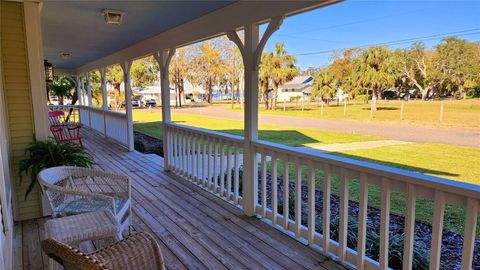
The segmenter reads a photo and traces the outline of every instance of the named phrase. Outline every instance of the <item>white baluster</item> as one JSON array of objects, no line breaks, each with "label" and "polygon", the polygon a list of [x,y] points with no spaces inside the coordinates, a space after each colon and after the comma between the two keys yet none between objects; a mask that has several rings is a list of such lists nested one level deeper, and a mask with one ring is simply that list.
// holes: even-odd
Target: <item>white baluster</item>
[{"label": "white baluster", "polygon": [[237,143],[235,146],[234,166],[234,200],[235,204],[238,204],[239,202],[239,154],[240,156],[239,150],[240,152],[239,146]]},{"label": "white baluster", "polygon": [[219,175],[220,179],[220,190],[219,194],[222,196],[224,196],[225,192],[225,173],[226,173],[224,169],[225,169],[224,159],[225,159],[224,151],[225,145],[224,141],[220,141],[220,171]]},{"label": "white baluster", "polygon": [[[302,198],[301,194],[302,180],[301,160],[297,158],[295,161],[296,178],[295,185],[295,233],[297,237],[300,237],[301,228],[302,210],[301,212]],[[288,219],[288,215],[287,217],[283,217]]]},{"label": "white baluster", "polygon": [[283,217],[284,215],[283,223],[283,227],[288,230],[289,220],[289,157],[290,156],[286,155],[284,161],[283,183]]},{"label": "white baluster", "polygon": [[208,169],[207,187],[210,191],[212,187],[212,157],[213,149],[212,151],[213,145],[213,139],[212,141],[209,137],[208,142],[208,162],[207,167],[208,165]]},{"label": "white baluster", "polygon": [[266,156],[266,151],[262,151],[261,154],[261,168],[262,172],[261,177],[261,198],[262,212],[262,216],[264,217],[266,216],[267,202],[267,193],[266,195],[267,189],[267,164],[266,160],[267,154]]},{"label": "white baluster", "polygon": [[432,226],[432,235],[431,248],[430,261],[430,265],[429,270],[436,270],[440,268],[441,247],[442,243],[442,237],[444,217],[445,203],[445,195],[443,191],[436,190],[434,198],[434,208]]},{"label": "white baluster", "polygon": [[367,177],[365,173],[361,173],[360,180],[360,195],[358,223],[359,223],[358,234],[357,258],[356,269],[363,270],[364,268],[364,261],[366,246],[366,240],[367,218],[368,196],[368,186]]},{"label": "white baluster", "polygon": [[276,153],[272,152],[271,160],[272,166],[272,170],[271,191],[271,195],[272,215],[272,220],[273,224],[277,224],[277,215],[278,211],[277,196],[277,162]]},{"label": "white baluster", "polygon": [[186,135],[186,152],[185,156],[186,160],[186,165],[185,169],[186,173],[185,176],[191,180],[192,171],[191,168],[191,161],[190,157],[191,151],[191,133],[187,132]]},{"label": "white baluster", "polygon": [[201,168],[202,172],[202,183],[205,188],[207,185],[208,170],[207,167],[208,162],[207,161],[208,156],[207,153],[208,139],[206,136],[202,136],[202,164]]},{"label": "white baluster", "polygon": [[227,156],[226,167],[227,173],[226,192],[226,196],[227,200],[231,200],[231,196],[232,192],[231,193],[232,174],[231,175],[232,168],[231,163],[232,149],[232,145],[233,144],[229,143],[227,145]]},{"label": "white baluster", "polygon": [[467,213],[465,223],[464,240],[462,252],[462,270],[469,270],[472,268],[473,254],[475,241],[476,231],[478,216],[479,208],[479,204],[478,200],[471,198],[467,198]]},{"label": "white baluster", "polygon": [[218,192],[218,180],[219,180],[217,175],[219,166],[218,165],[217,161],[219,146],[220,142],[216,139],[214,139],[214,144],[213,163],[213,192],[216,193]]},{"label": "white baluster", "polygon": [[316,199],[315,194],[315,169],[314,165],[312,161],[309,161],[308,166],[309,167],[308,182],[308,244],[312,247],[314,243],[315,229],[315,219],[316,215],[315,202]]},{"label": "white baluster", "polygon": [[390,182],[387,178],[382,179],[381,198],[381,212],[380,235],[380,257],[379,261],[381,269],[388,269],[389,239],[389,235],[390,213],[390,195],[391,193]]},{"label": "white baluster", "polygon": [[340,209],[339,232],[339,259],[341,263],[345,262],[346,258],[347,239],[348,231],[348,219],[349,197],[349,184],[348,173],[346,169],[341,169],[340,188]]},{"label": "white baluster", "polygon": [[330,235],[330,212],[331,214],[330,208],[331,202],[330,198],[331,192],[331,168],[327,163],[324,167],[324,171],[323,188],[322,192],[323,200],[323,213],[322,211],[323,219],[323,239],[322,243],[323,247],[323,252],[325,255],[329,253]]},{"label": "white baluster", "polygon": [[407,270],[412,268],[413,260],[414,235],[415,225],[415,217],[416,197],[415,188],[413,184],[408,184],[407,187],[406,209],[405,220],[405,234],[403,264],[403,270]]}]

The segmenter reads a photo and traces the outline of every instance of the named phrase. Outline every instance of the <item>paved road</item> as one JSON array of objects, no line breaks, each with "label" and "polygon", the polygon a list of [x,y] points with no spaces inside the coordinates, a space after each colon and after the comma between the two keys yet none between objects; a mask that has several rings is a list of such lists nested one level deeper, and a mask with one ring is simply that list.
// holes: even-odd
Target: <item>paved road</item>
[{"label": "paved road", "polygon": [[[265,115],[259,114],[259,123],[264,124],[273,124],[282,126],[335,131],[349,133],[378,136],[388,139],[412,142],[429,142],[456,145],[474,147],[480,147],[480,130],[466,130],[415,126],[403,124],[377,123],[365,122],[350,120],[309,118],[275,115]],[[239,120],[243,120],[243,112],[238,112],[230,111],[218,106],[213,106],[209,107],[200,107],[184,109],[173,109],[174,113],[180,113]]]}]

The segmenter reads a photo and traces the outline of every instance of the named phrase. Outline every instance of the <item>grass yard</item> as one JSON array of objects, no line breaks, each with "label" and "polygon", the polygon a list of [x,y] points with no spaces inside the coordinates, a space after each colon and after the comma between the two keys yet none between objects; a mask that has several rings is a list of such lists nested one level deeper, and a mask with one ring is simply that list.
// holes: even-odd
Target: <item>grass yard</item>
[{"label": "grass yard", "polygon": [[[276,125],[259,125],[259,138],[263,140],[280,143],[291,146],[309,146],[319,144],[342,143],[374,140],[381,139],[378,137],[361,135],[319,130],[290,128]],[[236,135],[243,136],[243,121],[233,120],[226,121],[225,119],[183,114],[172,114],[172,120],[177,123],[226,133]],[[161,112],[135,111],[133,112],[134,129],[158,138],[162,138],[163,130],[161,124]]]},{"label": "grass yard", "polygon": [[[335,103],[331,103],[331,106],[324,106],[323,115],[321,115],[321,108],[313,102],[305,105],[303,113],[300,104],[290,103],[286,105],[286,112],[283,111],[283,103],[278,103],[276,111],[266,111],[261,103],[258,113],[265,114],[270,114],[307,117],[334,119],[346,119],[366,121],[400,123],[431,126],[453,128],[480,129],[480,99],[472,99],[470,100],[448,100],[444,101],[444,108],[443,121],[439,122],[440,114],[441,101],[414,101],[404,102],[404,120],[400,120],[401,106],[401,101],[379,101],[377,105],[377,111],[374,118],[370,118],[370,104],[366,104],[348,105],[346,115],[344,115],[344,108],[342,103],[338,107]],[[237,107],[235,110],[240,111]]]},{"label": "grass yard", "polygon": [[[480,185],[480,149],[439,144],[421,143],[412,144],[392,146],[387,146],[371,149],[366,149],[340,152],[332,154],[381,164],[394,167],[473,184]],[[461,208],[451,206],[447,206],[445,214],[445,227],[459,233],[463,233],[464,229],[465,210]],[[432,219],[433,207],[433,202],[430,200],[418,198],[416,205],[416,219],[430,224]],[[402,193],[393,192],[391,196],[391,211],[395,213],[403,215],[406,209],[406,204],[405,195]],[[380,207],[381,197],[381,192],[379,187],[375,186],[369,186],[369,206]],[[349,184],[349,188],[350,199],[358,201],[359,199],[360,184],[358,180],[351,180]],[[332,193],[339,196],[340,184],[340,179],[338,175],[333,175],[332,182]],[[322,190],[323,180],[323,172],[318,170],[316,173],[317,177],[316,185],[318,189]],[[295,168],[293,164],[289,164],[289,175],[291,181],[295,176]],[[284,165],[283,161],[278,161],[278,175],[283,175]],[[307,185],[307,168],[302,168],[302,176],[304,185]],[[480,236],[480,224],[479,222],[477,235]],[[267,170],[272,171],[269,165]]]},{"label": "grass yard", "polygon": [[[431,175],[448,179],[480,185],[480,149],[466,147],[427,143],[413,143],[403,145],[387,146],[370,149],[355,150],[332,153],[354,159],[358,159]],[[292,146],[305,146],[319,144],[365,141],[379,139],[375,137],[335,132],[306,129],[297,129],[274,125],[260,125],[259,137],[264,140],[270,141]],[[178,123],[242,136],[243,128],[243,121],[237,121],[183,114],[173,114],[173,120]],[[163,131],[161,125],[161,112],[134,111],[133,117],[135,124],[135,129],[155,137],[161,138]],[[447,228],[459,232],[463,232],[465,211],[448,205],[445,215],[445,224]],[[430,224],[432,217],[433,201],[419,198],[417,202],[417,214],[416,219]],[[405,194],[392,193],[391,203],[393,212],[403,214],[405,210]],[[369,189],[369,206],[380,206],[380,189],[372,186]],[[358,180],[351,180],[350,185],[351,199],[358,200],[359,184]],[[333,176],[333,193],[339,194],[339,176]],[[321,190],[323,173],[318,170],[317,175],[317,186]],[[295,175],[294,166],[290,164],[289,168],[290,180]],[[283,172],[283,163],[279,162],[278,170],[280,176]],[[306,171],[302,174],[306,182]],[[480,222],[478,232],[480,236]]]}]

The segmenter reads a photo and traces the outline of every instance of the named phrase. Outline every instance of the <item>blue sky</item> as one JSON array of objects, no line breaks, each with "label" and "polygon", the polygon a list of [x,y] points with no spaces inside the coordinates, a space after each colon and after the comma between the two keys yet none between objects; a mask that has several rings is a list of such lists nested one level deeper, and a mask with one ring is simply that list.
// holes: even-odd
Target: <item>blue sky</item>
[{"label": "blue sky", "polygon": [[[264,50],[271,51],[276,42],[284,42],[289,53],[296,55],[298,66],[303,69],[328,64],[331,57],[331,50],[375,44],[429,36],[434,36],[423,42],[431,48],[438,43],[444,35],[440,34],[460,32],[452,35],[472,41],[480,41],[480,1],[361,1],[357,0],[344,2],[291,17],[287,18],[279,30],[271,36]],[[411,41],[390,45],[391,48],[406,47],[411,46]],[[301,55],[311,52],[315,54]]]}]

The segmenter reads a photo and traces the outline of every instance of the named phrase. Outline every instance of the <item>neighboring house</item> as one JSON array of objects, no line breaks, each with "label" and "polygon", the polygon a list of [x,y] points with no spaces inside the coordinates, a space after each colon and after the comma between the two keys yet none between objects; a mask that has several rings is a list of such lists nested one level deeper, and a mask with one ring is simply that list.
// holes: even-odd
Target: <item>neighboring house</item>
[{"label": "neighboring house", "polygon": [[311,94],[313,81],[313,77],[309,76],[297,76],[290,81],[279,87],[278,92],[277,101],[290,101],[292,97],[302,97],[307,96]]},{"label": "neighboring house", "polygon": [[[154,86],[148,86],[144,88],[140,88],[136,91],[134,93],[142,98],[140,99],[144,101],[145,101],[149,99],[155,99],[158,105],[162,104],[161,103],[161,90],[160,86],[156,85]],[[175,93],[174,89],[170,86],[170,102],[171,104],[175,104]]]}]

